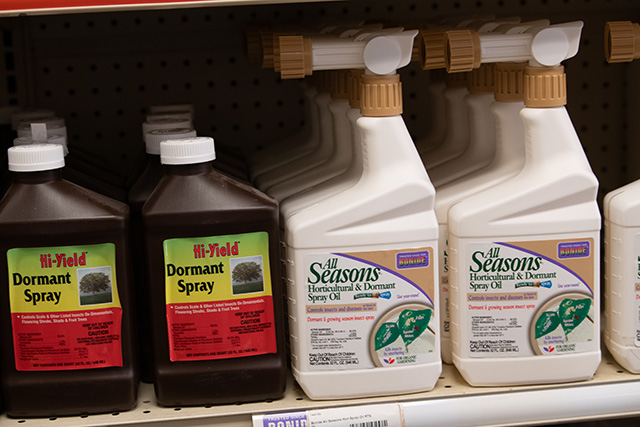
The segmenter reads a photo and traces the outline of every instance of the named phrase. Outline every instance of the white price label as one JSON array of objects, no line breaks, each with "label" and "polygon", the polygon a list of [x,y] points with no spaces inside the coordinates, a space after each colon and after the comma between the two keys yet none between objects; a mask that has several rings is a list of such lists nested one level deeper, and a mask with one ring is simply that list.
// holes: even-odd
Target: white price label
[{"label": "white price label", "polygon": [[394,403],[386,404],[355,406],[336,408],[320,409],[268,415],[253,415],[253,427],[369,427],[404,427],[404,422],[401,405]]}]

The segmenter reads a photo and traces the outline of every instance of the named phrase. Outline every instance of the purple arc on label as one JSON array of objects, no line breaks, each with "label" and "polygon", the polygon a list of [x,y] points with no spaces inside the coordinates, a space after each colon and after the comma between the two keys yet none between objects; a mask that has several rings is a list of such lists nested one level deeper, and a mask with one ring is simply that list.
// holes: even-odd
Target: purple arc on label
[{"label": "purple arc on label", "polygon": [[542,254],[523,248],[513,245],[507,243],[499,242],[492,242],[495,244],[507,247],[536,256],[538,256],[563,269],[569,273],[574,276],[581,282],[585,285],[592,295],[594,295],[593,291],[583,278],[577,274],[572,270],[556,261]]},{"label": "purple arc on label", "polygon": [[401,279],[417,289],[421,293],[427,298],[432,305],[434,304],[430,297],[426,293],[422,288],[412,281],[396,272],[388,268],[370,261],[349,255],[338,253],[332,253],[332,255],[339,256],[359,262],[375,267],[377,267]]}]

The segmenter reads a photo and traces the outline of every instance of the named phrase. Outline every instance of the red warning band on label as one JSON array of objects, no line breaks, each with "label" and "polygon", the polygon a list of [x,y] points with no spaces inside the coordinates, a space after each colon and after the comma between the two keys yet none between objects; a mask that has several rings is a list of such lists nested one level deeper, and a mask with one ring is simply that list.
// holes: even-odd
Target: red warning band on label
[{"label": "red warning band on label", "polygon": [[121,330],[122,308],[111,307],[104,309],[43,313],[12,313],[13,338],[15,362],[17,371],[47,371],[87,369],[122,366]]}]

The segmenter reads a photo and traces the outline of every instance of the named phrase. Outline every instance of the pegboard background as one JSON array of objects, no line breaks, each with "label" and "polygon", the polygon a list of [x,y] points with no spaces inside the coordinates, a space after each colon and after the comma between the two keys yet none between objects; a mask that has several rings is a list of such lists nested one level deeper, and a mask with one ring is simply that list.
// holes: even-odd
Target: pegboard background
[{"label": "pegboard background", "polygon": [[[565,62],[568,79],[568,109],[588,156],[601,184],[601,195],[635,178],[634,162],[628,162],[627,99],[629,73],[627,64],[606,64],[603,55],[603,28],[606,20],[640,20],[640,5],[634,0],[514,0],[446,1],[386,0],[263,5],[49,15],[28,15],[0,18],[3,37],[0,75],[6,83],[0,102],[53,108],[67,120],[71,148],[81,146],[95,153],[107,167],[126,179],[133,169],[143,149],[140,126],[149,105],[188,101],[195,105],[198,134],[213,136],[218,144],[254,151],[299,130],[303,124],[304,102],[299,81],[283,81],[273,72],[248,61],[243,52],[243,30],[249,22],[265,22],[274,26],[295,22],[382,20],[403,23],[428,22],[442,16],[484,14],[491,13],[498,17],[521,16],[523,20],[549,18],[554,23],[580,19],[585,22],[579,55]],[[405,119],[412,135],[418,138],[428,133],[430,112],[424,109],[429,73],[412,64],[401,71],[404,90]]]}]

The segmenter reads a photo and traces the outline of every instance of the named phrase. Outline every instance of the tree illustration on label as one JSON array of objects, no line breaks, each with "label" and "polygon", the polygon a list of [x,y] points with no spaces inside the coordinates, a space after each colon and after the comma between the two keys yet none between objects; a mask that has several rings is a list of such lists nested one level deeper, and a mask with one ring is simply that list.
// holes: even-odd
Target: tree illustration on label
[{"label": "tree illustration on label", "polygon": [[402,339],[407,347],[421,335],[428,327],[429,322],[431,318],[432,310],[428,309],[418,310],[406,309],[401,312],[398,321],[398,325],[401,332]]},{"label": "tree illustration on label", "polygon": [[567,336],[572,331],[583,322],[588,315],[591,305],[591,299],[571,299],[567,298],[562,301],[559,307],[558,312],[561,324]]},{"label": "tree illustration on label", "polygon": [[375,350],[377,351],[389,345],[395,341],[399,337],[400,333],[398,326],[394,323],[387,322],[381,325],[376,332],[375,337]]},{"label": "tree illustration on label", "polygon": [[546,335],[554,330],[559,326],[560,322],[560,318],[556,312],[549,311],[543,313],[537,320],[535,326],[535,334],[536,340]]},{"label": "tree illustration on label", "polygon": [[243,262],[238,264],[233,268],[232,275],[232,279],[237,282],[241,282],[246,283],[249,281],[260,279],[262,277],[262,273],[261,266],[255,262]]},{"label": "tree illustration on label", "polygon": [[101,272],[95,272],[84,275],[80,281],[79,287],[81,291],[87,293],[91,292],[93,296],[97,292],[104,291],[108,290],[110,286],[110,278],[105,274]]}]

